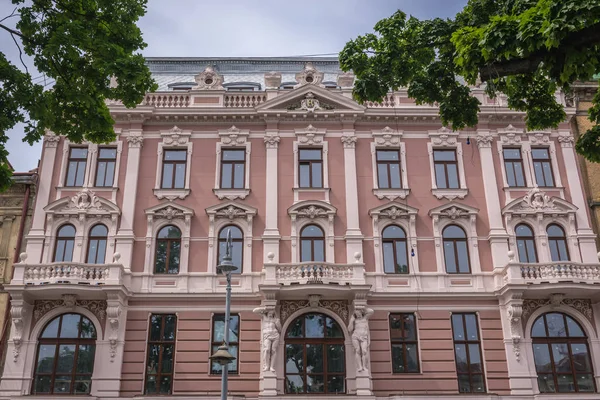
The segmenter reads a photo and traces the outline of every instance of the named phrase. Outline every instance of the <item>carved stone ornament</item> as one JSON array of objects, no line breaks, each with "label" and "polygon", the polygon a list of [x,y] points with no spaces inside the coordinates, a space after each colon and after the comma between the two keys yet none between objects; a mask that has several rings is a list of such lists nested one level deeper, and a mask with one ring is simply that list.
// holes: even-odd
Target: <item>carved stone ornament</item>
[{"label": "carved stone ornament", "polygon": [[137,135],[130,135],[126,137],[126,139],[130,148],[140,148],[142,147],[144,138],[141,134]]},{"label": "carved stone ornament", "polygon": [[523,199],[521,206],[523,209],[542,210],[550,210],[555,208],[553,200],[547,195],[537,187],[533,187],[527,194]]},{"label": "carved stone ornament", "polygon": [[443,147],[452,147],[457,144],[458,132],[454,132],[449,129],[445,127],[443,127],[436,131],[430,131],[429,134],[431,141],[434,146]]},{"label": "carved stone ornament", "polygon": [[58,144],[60,141],[61,137],[49,131],[46,131],[46,133],[44,137],[44,142],[46,147],[51,148],[56,148]]},{"label": "carved stone ornament", "polygon": [[297,218],[308,218],[312,219],[317,218],[327,218],[328,213],[326,209],[313,205],[312,205],[298,209],[297,214]]},{"label": "carved stone ornament", "polygon": [[323,73],[317,70],[311,62],[307,62],[305,65],[303,70],[295,75],[296,80],[298,84],[295,87],[303,86],[309,84],[319,85],[322,83],[324,75]]},{"label": "carved stone ornament", "polygon": [[441,211],[440,215],[451,219],[452,220],[456,220],[457,218],[468,217],[469,213],[466,211],[462,209],[455,206],[446,209],[442,211]]},{"label": "carved stone ornament", "polygon": [[379,218],[387,218],[392,220],[396,220],[398,218],[408,217],[408,213],[406,213],[406,211],[394,206],[392,206],[388,208],[380,211]]},{"label": "carved stone ornament", "polygon": [[170,146],[180,146],[187,145],[191,136],[191,132],[189,131],[185,132],[181,129],[174,125],[169,131],[161,132],[161,136],[165,145]]},{"label": "carved stone ornament", "polygon": [[307,111],[309,113],[311,113],[317,110],[321,110],[322,108],[318,99],[317,100],[312,92],[308,92],[305,96],[305,98],[301,100],[299,109]]},{"label": "carved stone ornament", "polygon": [[346,72],[338,75],[337,82],[338,86],[342,88],[349,88],[353,87],[355,76],[352,72]]},{"label": "carved stone ornament", "polygon": [[282,77],[281,73],[277,72],[267,72],[269,73],[265,73],[264,77],[265,85],[266,88],[273,88],[277,89],[281,85]]},{"label": "carved stone ornament", "polygon": [[565,134],[567,135],[560,135],[558,136],[558,140],[561,145],[561,147],[566,148],[573,147],[573,145],[575,140],[573,136],[569,134]]},{"label": "carved stone ornament", "polygon": [[236,127],[233,124],[228,130],[224,131],[219,131],[219,135],[221,139],[221,143],[231,146],[244,145],[247,141],[249,134],[249,130],[241,130]]},{"label": "carved stone ornament", "polygon": [[513,346],[513,352],[515,356],[517,362],[519,362],[521,353],[520,350],[520,344],[522,336],[521,332],[522,328],[522,321],[523,307],[519,297],[518,302],[514,302],[507,307],[507,315],[510,321],[511,335]]},{"label": "carved stone ornament", "polygon": [[478,147],[481,148],[491,148],[491,145],[493,141],[493,137],[491,135],[487,134],[478,134],[476,137]]},{"label": "carved stone ornament", "polygon": [[345,300],[323,300],[312,298],[312,306],[310,300],[291,300],[293,301],[284,300],[280,301],[280,318],[282,324],[293,314],[297,311],[307,308],[323,308],[331,311],[338,315],[346,324],[348,322],[349,312],[348,302]]},{"label": "carved stone ornament", "polygon": [[372,134],[376,145],[380,147],[399,147],[401,141],[402,135],[402,131],[397,131],[387,126],[379,132],[374,131]]},{"label": "carved stone ornament", "polygon": [[505,128],[497,131],[500,136],[500,139],[503,145],[521,145],[521,135],[523,134],[523,130],[515,128],[513,125],[510,124]]},{"label": "carved stone ornament", "polygon": [[209,66],[202,72],[194,77],[194,78],[197,85],[192,88],[194,90],[222,90],[224,89],[222,85],[223,81],[223,77],[216,72],[213,67]]},{"label": "carved stone ornament", "polygon": [[156,217],[154,218],[159,218],[166,219],[170,221],[171,220],[179,218],[184,218],[184,212],[178,209],[171,206],[168,206],[164,208],[155,212],[154,216]]},{"label": "carved stone ornament", "polygon": [[532,145],[545,145],[550,143],[550,136],[549,138],[550,133],[548,132],[541,131],[537,132],[530,132],[528,133],[529,137],[529,140]]},{"label": "carved stone ornament", "polygon": [[215,217],[218,218],[222,218],[232,220],[238,218],[245,218],[246,215],[246,211],[240,208],[233,205],[230,205],[226,207],[219,210],[215,213]]},{"label": "carved stone ornament", "polygon": [[345,134],[341,136],[341,140],[344,148],[353,149],[355,148],[358,139],[357,136],[349,134]]},{"label": "carved stone ornament", "polygon": [[264,142],[267,148],[278,148],[278,145],[280,141],[280,136],[275,134],[266,134],[264,138]]},{"label": "carved stone ornament", "polygon": [[318,145],[323,143],[323,138],[325,133],[324,131],[320,131],[309,123],[309,126],[303,130],[299,131],[295,131],[298,138],[298,142],[303,145]]},{"label": "carved stone ornament", "polygon": [[[544,299],[524,300],[523,305],[523,312],[522,317],[524,322],[527,322],[528,318],[538,309],[551,304],[553,308],[563,305],[570,307],[580,312],[589,322],[593,324],[593,310],[591,304],[591,300],[587,299],[572,299],[561,297],[564,295],[556,296],[552,295],[550,299]],[[554,304],[551,302],[554,301]]]},{"label": "carved stone ornament", "polygon": [[66,208],[69,210],[78,210],[85,211],[89,210],[98,211],[105,211],[101,205],[99,199],[94,192],[86,188],[72,196]]},{"label": "carved stone ornament", "polygon": [[107,307],[106,311],[110,328],[109,338],[109,342],[110,348],[109,347],[110,357],[110,362],[114,362],[116,356],[117,350],[117,344],[119,325],[119,318],[122,311],[120,305],[112,305]]},{"label": "carved stone ornament", "polygon": [[97,317],[103,327],[106,317],[107,304],[105,300],[79,300],[75,299],[75,304],[71,303],[73,297],[66,297],[74,295],[63,295],[63,299],[55,300],[38,300],[34,302],[33,317],[33,326],[47,313],[57,308],[62,307],[69,309],[72,309],[77,306],[88,310]]},{"label": "carved stone ornament", "polygon": [[15,331],[14,331],[12,335],[12,339],[14,347],[13,352],[13,362],[17,362],[19,356],[22,343],[23,329],[23,319],[25,315],[25,312],[22,301],[18,301],[11,304],[10,314]]}]

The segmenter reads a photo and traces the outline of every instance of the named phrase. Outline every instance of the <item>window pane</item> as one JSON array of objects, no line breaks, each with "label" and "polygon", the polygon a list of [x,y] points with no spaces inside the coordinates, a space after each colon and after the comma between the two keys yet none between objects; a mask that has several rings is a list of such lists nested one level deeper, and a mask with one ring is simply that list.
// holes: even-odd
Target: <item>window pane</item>
[{"label": "window pane", "polygon": [[567,320],[568,333],[570,337],[585,337],[585,335],[581,328],[572,318],[567,316],[566,318]]},{"label": "window pane", "polygon": [[176,325],[177,319],[175,315],[168,315],[164,316],[165,320],[163,338],[161,338],[165,341],[173,341],[175,338]]},{"label": "window pane", "polygon": [[296,318],[298,319],[294,320],[288,329],[287,333],[287,337],[290,338],[299,338],[303,337],[303,323],[304,319],[302,318]]},{"label": "window pane", "polygon": [[175,188],[184,188],[185,186],[185,171],[186,165],[182,163],[177,163],[179,164],[176,164],[174,189]]},{"label": "window pane", "polygon": [[521,162],[517,162],[519,163],[514,163],[514,168],[516,180],[516,184],[521,187],[522,187],[526,186],[525,181],[523,170],[523,167]]},{"label": "window pane", "polygon": [[239,340],[238,336],[239,334],[239,316],[237,315],[230,315],[229,332],[230,330],[229,338],[230,342],[238,342]]},{"label": "window pane", "polygon": [[587,344],[581,343],[570,343],[574,367],[576,372],[592,372],[592,366],[590,362],[590,359]]},{"label": "window pane", "polygon": [[377,160],[386,161],[399,161],[399,152],[395,150],[389,151],[391,150],[378,150],[377,153]]},{"label": "window pane", "polygon": [[35,387],[34,389],[35,393],[50,393],[51,387],[51,376],[37,376],[35,382]]},{"label": "window pane", "polygon": [[542,167],[544,172],[545,180],[545,186],[554,186],[551,164],[549,162],[545,162]]},{"label": "window pane", "polygon": [[71,387],[71,376],[57,376],[55,377],[54,388],[54,393],[57,394],[66,394],[70,393]]},{"label": "window pane", "polygon": [[456,344],[455,346],[455,350],[456,364],[457,372],[462,373],[468,373],[469,369],[468,368],[468,362],[466,352],[466,345],[464,344]]},{"label": "window pane", "polygon": [[106,248],[107,241],[105,240],[98,240],[98,244],[96,258],[96,263],[101,264],[105,264]]},{"label": "window pane", "polygon": [[580,392],[593,392],[595,391],[593,375],[589,374],[578,374],[576,377],[578,388]]},{"label": "window pane", "polygon": [[395,271],[397,273],[408,273],[408,266],[407,255],[406,242],[396,242],[396,261],[397,263]]},{"label": "window pane", "polygon": [[93,370],[95,354],[95,345],[79,345],[77,360],[77,365],[76,372],[84,374],[92,374]]},{"label": "window pane", "polygon": [[77,170],[77,164],[79,164],[75,161],[70,161],[68,164],[66,186],[75,186],[75,182]]},{"label": "window pane", "polygon": [[564,322],[563,314],[557,313],[547,313],[546,316],[547,325],[548,329],[548,333],[549,337],[566,337],[566,328]]},{"label": "window pane", "polygon": [[303,345],[299,344],[286,344],[286,373],[300,373],[304,371],[303,364]]},{"label": "window pane", "polygon": [[391,348],[392,362],[392,373],[402,373],[406,372],[405,368],[404,351],[404,345],[400,344],[392,344]]},{"label": "window pane", "polygon": [[464,273],[470,273],[470,267],[467,246],[467,242],[456,242],[457,254],[459,266],[459,272]]},{"label": "window pane", "polygon": [[321,344],[316,344],[312,345],[307,343],[306,348],[306,373],[320,373],[324,372],[323,369],[324,360],[323,347],[325,347]]},{"label": "window pane", "polygon": [[456,273],[457,271],[456,261],[454,249],[454,242],[444,241],[444,255],[445,259],[446,271],[450,273]]},{"label": "window pane", "polygon": [[344,336],[342,331],[339,325],[331,318],[327,317],[326,320],[326,337],[331,338],[343,338]]},{"label": "window pane", "polygon": [[161,334],[162,320],[163,316],[161,315],[152,315],[151,317],[150,328],[150,340],[153,341],[157,341],[161,340]]},{"label": "window pane", "polygon": [[64,242],[64,252],[63,259],[60,261],[68,261],[68,262],[72,261],[73,257],[74,245],[74,240],[67,240],[65,241]]},{"label": "window pane", "polygon": [[58,357],[56,365],[56,373],[71,373],[73,370],[76,345],[60,345],[58,352]]},{"label": "window pane", "polygon": [[324,241],[322,240],[313,240],[314,246],[313,260],[311,261],[325,261],[324,246]]},{"label": "window pane", "polygon": [[234,177],[234,187],[237,188],[244,188],[245,175],[244,174],[244,164],[235,164]]},{"label": "window pane", "polygon": [[145,393],[148,394],[153,394],[157,393],[156,386],[156,376],[150,375],[149,374],[146,378]]},{"label": "window pane", "polygon": [[36,371],[38,373],[52,373],[54,366],[54,360],[56,348],[56,345],[40,345],[39,348],[37,364]]},{"label": "window pane", "polygon": [[310,375],[312,376],[307,376],[306,383],[307,393],[323,393],[324,391],[324,380],[322,375]]},{"label": "window pane", "polygon": [[534,169],[536,180],[538,186],[546,186],[546,183],[544,179],[543,168],[541,163],[539,162],[534,162]]},{"label": "window pane", "polygon": [[553,393],[556,391],[554,382],[553,375],[538,375],[538,386],[541,393]]},{"label": "window pane", "polygon": [[286,375],[286,392],[289,393],[304,393],[304,384],[303,377],[298,375]]},{"label": "window pane", "polygon": [[163,171],[162,188],[173,188],[173,164],[163,164]]},{"label": "window pane", "polygon": [[532,240],[527,240],[526,243],[527,248],[528,260],[527,262],[532,263],[537,263],[537,258],[534,241]]},{"label": "window pane", "polygon": [[56,338],[58,335],[58,328],[60,317],[57,317],[50,322],[44,330],[41,336],[43,338]]},{"label": "window pane", "polygon": [[160,394],[170,394],[171,388],[171,376],[162,376],[160,382]]},{"label": "window pane", "polygon": [[419,372],[418,358],[417,353],[417,345],[413,344],[406,344],[406,350],[407,362],[408,372]]},{"label": "window pane", "polygon": [[299,186],[302,187],[310,187],[310,168],[308,164],[301,164],[299,168]]},{"label": "window pane", "polygon": [[165,160],[170,161],[185,161],[187,157],[187,151],[185,150],[169,150],[165,151]]},{"label": "window pane", "polygon": [[306,337],[309,338],[324,338],[324,321],[322,315],[314,314],[310,314],[305,317],[305,321]]},{"label": "window pane", "polygon": [[304,161],[309,160],[321,160],[321,154],[322,154],[320,149],[301,149],[300,152],[300,160]]},{"label": "window pane", "polygon": [[232,181],[233,165],[231,164],[222,164],[222,165],[221,188],[225,189],[232,188]]},{"label": "window pane", "polygon": [[173,363],[174,349],[174,345],[164,345],[163,348],[161,371],[163,373],[172,373],[173,371]]},{"label": "window pane", "polygon": [[98,248],[98,240],[94,239],[90,239],[87,262],[88,263],[95,263],[96,261],[97,252]]},{"label": "window pane", "polygon": [[512,187],[516,186],[515,173],[513,165],[514,164],[510,162],[506,162],[505,165],[506,175],[508,186]]},{"label": "window pane", "polygon": [[313,163],[312,166],[312,187],[316,188],[320,188],[323,186],[322,183],[322,164],[320,163]]},{"label": "window pane", "polygon": [[545,327],[544,320],[543,316],[537,319],[534,324],[532,328],[532,337],[546,337]]},{"label": "window pane", "polygon": [[79,314],[66,314],[62,316],[62,323],[60,335],[61,338],[77,338],[79,330],[79,325],[81,317]]},{"label": "window pane", "polygon": [[104,181],[104,185],[107,186],[112,186],[114,182],[115,164],[115,162],[110,162],[106,163],[106,172]]},{"label": "window pane", "polygon": [[156,245],[155,266],[155,273],[166,273],[166,264],[167,242],[163,240],[158,240]]},{"label": "window pane", "polygon": [[394,253],[393,242],[384,242],[382,243],[383,247],[384,270],[385,273],[394,273],[395,271],[394,258]]},{"label": "window pane", "polygon": [[387,227],[383,230],[382,238],[404,238],[406,237],[405,233],[403,229],[395,225],[391,225]]},{"label": "window pane", "polygon": [[301,243],[301,262],[310,261],[315,261],[313,260],[312,259],[312,241],[308,240],[302,240]]},{"label": "window pane", "polygon": [[99,162],[97,166],[96,179],[95,186],[104,186],[104,184],[106,173],[106,166],[107,168],[106,162]]},{"label": "window pane", "polygon": [[223,153],[223,160],[227,161],[238,160],[242,160],[242,162],[245,158],[245,150],[224,150]]},{"label": "window pane", "polygon": [[76,376],[74,384],[74,393],[79,394],[88,394],[90,393],[91,385],[91,378],[88,374],[87,376]]},{"label": "window pane", "polygon": [[403,317],[403,323],[405,335],[405,339],[408,340],[412,340],[416,341],[417,339],[416,332],[416,328],[414,315],[410,314],[404,314]]},{"label": "window pane", "polygon": [[573,379],[573,375],[569,374],[558,374],[557,377],[558,388],[558,392],[574,392],[575,390]]},{"label": "window pane", "polygon": [[472,375],[471,378],[471,388],[472,392],[485,392],[485,386],[483,376],[484,375]]},{"label": "window pane", "polygon": [[159,239],[164,238],[180,238],[181,236],[181,232],[177,227],[170,225],[162,228],[159,232],[157,236]]},{"label": "window pane", "polygon": [[70,149],[70,158],[82,159],[86,159],[87,157],[87,148],[80,148],[74,147]]},{"label": "window pane", "polygon": [[571,372],[570,358],[569,357],[568,347],[566,343],[555,343],[551,345],[553,358],[554,358],[554,365],[557,372]]},{"label": "window pane", "polygon": [[482,373],[483,371],[481,359],[480,354],[479,344],[469,344],[469,354],[470,368],[472,373]]},{"label": "window pane", "polygon": [[558,244],[556,240],[549,240],[548,243],[550,249],[551,255],[551,260],[554,261],[561,261],[561,260],[558,248]]},{"label": "window pane", "polygon": [[180,255],[180,251],[181,243],[178,241],[170,241],[170,245],[169,260],[168,269],[169,267],[168,273],[179,273]]},{"label": "window pane", "polygon": [[398,164],[391,164],[389,165],[390,171],[390,176],[391,188],[401,188],[400,167]]},{"label": "window pane", "polygon": [[434,161],[455,161],[456,159],[456,155],[455,151],[451,150],[434,150]]},{"label": "window pane", "polygon": [[534,159],[549,159],[549,155],[548,150],[547,148],[533,148],[535,149],[531,149],[532,157]]},{"label": "window pane", "polygon": [[459,374],[458,376],[458,380],[459,392],[462,393],[470,393],[471,391],[471,386],[470,382],[469,375],[463,374]]},{"label": "window pane", "polygon": [[467,340],[479,340],[478,335],[477,324],[476,315],[472,314],[465,314],[464,316],[466,328],[467,330]]},{"label": "window pane", "polygon": [[85,339],[96,339],[96,332],[94,324],[88,319],[84,317],[82,317],[82,319],[80,323],[80,338]]},{"label": "window pane", "polygon": [[83,186],[84,176],[85,176],[86,162],[80,162],[82,161],[78,162],[76,179],[75,180],[75,185],[78,186]]},{"label": "window pane", "polygon": [[116,155],[117,149],[115,148],[100,148],[99,151],[99,158],[104,159],[116,159]]},{"label": "window pane", "polygon": [[524,263],[528,263],[529,259],[527,254],[527,250],[526,241],[524,240],[517,240],[517,248],[519,259],[520,262]]},{"label": "window pane", "polygon": [[447,164],[446,167],[447,167],[448,177],[448,188],[459,188],[459,182],[457,166],[456,164]]},{"label": "window pane", "polygon": [[232,262],[238,269],[232,272],[233,273],[241,273],[242,271],[242,267],[243,247],[243,243],[240,241],[235,241],[237,242],[232,242]]},{"label": "window pane", "polygon": [[385,189],[390,187],[389,185],[388,178],[387,165],[385,164],[378,164],[377,169],[378,167],[378,180],[379,188]]},{"label": "window pane", "polygon": [[504,160],[505,159],[519,159],[521,158],[520,149],[516,149],[507,148],[503,149]]},{"label": "window pane", "polygon": [[301,232],[302,237],[313,237],[322,238],[323,236],[323,231],[318,226],[314,225],[311,225],[304,227]]},{"label": "window pane", "polygon": [[344,383],[344,376],[338,375],[334,375],[332,376],[328,376],[328,380],[327,387],[328,393],[332,393],[336,394],[345,392]]},{"label": "window pane", "polygon": [[445,166],[441,164],[436,164],[435,166],[436,182],[436,186],[441,189],[443,188],[447,188],[447,184],[445,174]]},{"label": "window pane", "polygon": [[451,316],[453,317],[452,318],[453,336],[454,340],[465,340],[465,337],[463,323],[463,318],[462,314],[455,314]]},{"label": "window pane", "polygon": [[328,372],[344,372],[345,368],[344,349],[343,345],[327,345],[327,364]]},{"label": "window pane", "polygon": [[533,345],[535,365],[537,373],[552,373],[552,362],[550,356],[548,345],[544,343],[545,344],[535,344]]}]

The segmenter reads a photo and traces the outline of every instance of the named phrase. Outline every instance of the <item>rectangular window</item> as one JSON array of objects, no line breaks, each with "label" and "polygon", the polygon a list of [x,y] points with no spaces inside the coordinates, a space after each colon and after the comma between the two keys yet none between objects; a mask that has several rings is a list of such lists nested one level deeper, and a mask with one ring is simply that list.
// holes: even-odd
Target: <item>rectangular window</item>
[{"label": "rectangular window", "polygon": [[164,150],[162,170],[162,179],[161,188],[166,189],[181,189],[185,187],[186,166],[187,160],[187,150]]},{"label": "rectangular window", "polygon": [[99,148],[97,163],[95,182],[95,187],[112,187],[114,182],[115,166],[116,166],[117,148]]},{"label": "rectangular window", "polygon": [[377,150],[376,155],[377,167],[378,183],[379,189],[401,188],[401,169],[400,154],[398,150]]},{"label": "rectangular window", "polygon": [[85,174],[87,163],[88,149],[80,147],[72,147],[69,151],[69,156],[67,166],[67,170],[65,180],[65,186],[70,187],[76,187],[83,186],[84,182]]},{"label": "rectangular window", "polygon": [[150,319],[146,370],[145,389],[145,394],[171,394],[172,390],[174,363],[175,345],[177,325],[177,319],[176,315],[170,314],[152,314]]},{"label": "rectangular window", "polygon": [[531,151],[534,170],[537,185],[541,187],[555,187],[553,174],[549,152],[549,148],[532,148]]},{"label": "rectangular window", "polygon": [[526,186],[524,174],[523,163],[521,152],[521,149],[517,148],[504,148],[503,153],[505,169],[507,181],[509,187],[524,187]]},{"label": "rectangular window", "polygon": [[389,321],[392,358],[392,369],[393,373],[419,373],[418,349],[417,332],[416,322],[414,314],[390,314]]},{"label": "rectangular window", "polygon": [[222,151],[221,168],[221,189],[241,189],[245,188],[245,167],[246,159],[245,161],[246,149],[238,149],[234,150],[230,149],[226,149]]},{"label": "rectangular window", "polygon": [[453,334],[455,357],[456,367],[458,379],[459,392],[466,393],[485,392],[484,374],[477,317],[475,313],[453,313],[451,317]]},{"label": "rectangular window", "polygon": [[[229,373],[238,374],[238,359],[239,337],[239,315],[231,313],[229,323],[229,351],[236,359],[229,365],[228,369]],[[211,354],[214,354],[220,346],[224,343],[225,315],[223,314],[213,314],[211,349],[212,348]],[[220,374],[222,371],[222,366],[213,362],[211,366],[211,374]]]},{"label": "rectangular window", "polygon": [[437,189],[455,189],[460,187],[458,172],[458,165],[455,150],[434,150],[433,159],[434,157],[434,163],[436,182]]},{"label": "rectangular window", "polygon": [[322,149],[299,149],[299,187],[302,188],[323,188],[323,174],[322,170],[323,166],[322,153]]}]

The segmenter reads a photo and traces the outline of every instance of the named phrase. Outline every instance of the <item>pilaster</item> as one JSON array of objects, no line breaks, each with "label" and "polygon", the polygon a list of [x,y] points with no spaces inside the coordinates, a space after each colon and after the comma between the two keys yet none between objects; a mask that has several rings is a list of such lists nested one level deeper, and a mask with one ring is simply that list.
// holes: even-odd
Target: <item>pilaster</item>
[{"label": "pilaster", "polygon": [[351,262],[354,258],[355,253],[362,254],[362,244],[363,236],[359,224],[359,211],[357,182],[356,159],[355,147],[357,142],[357,138],[353,130],[345,130],[341,138],[344,149],[344,163],[345,191],[347,227],[345,235],[347,256],[346,254],[346,262]]},{"label": "pilaster", "polygon": [[266,192],[265,215],[265,229],[262,237],[263,241],[263,259],[265,263],[268,262],[268,256],[271,252],[275,255],[274,262],[279,262],[279,248],[280,234],[278,228],[278,145],[280,141],[278,130],[267,130],[264,140],[266,148]]},{"label": "pilaster", "polygon": [[132,253],[134,241],[133,223],[136,201],[140,159],[143,142],[142,129],[131,129],[126,139],[129,147],[127,160],[125,184],[123,190],[123,199],[120,229],[116,236],[116,251],[120,253],[122,262],[126,270],[130,270],[132,261]]}]

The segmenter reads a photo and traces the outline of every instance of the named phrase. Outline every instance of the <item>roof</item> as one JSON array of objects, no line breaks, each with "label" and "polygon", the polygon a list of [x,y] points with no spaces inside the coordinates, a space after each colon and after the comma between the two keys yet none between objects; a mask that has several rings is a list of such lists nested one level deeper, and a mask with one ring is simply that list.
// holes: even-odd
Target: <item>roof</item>
[{"label": "roof", "polygon": [[154,79],[159,86],[158,91],[168,91],[171,84],[188,82],[193,83],[194,77],[210,66],[218,73],[224,77],[224,84],[238,82],[251,82],[260,84],[264,90],[264,74],[270,72],[278,72],[282,74],[282,82],[295,82],[295,74],[302,71],[307,62],[311,62],[316,69],[324,73],[324,81],[337,81],[337,75],[343,72],[340,68],[338,57],[241,57],[237,58],[205,57],[147,57],[146,62]]}]

